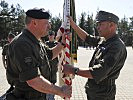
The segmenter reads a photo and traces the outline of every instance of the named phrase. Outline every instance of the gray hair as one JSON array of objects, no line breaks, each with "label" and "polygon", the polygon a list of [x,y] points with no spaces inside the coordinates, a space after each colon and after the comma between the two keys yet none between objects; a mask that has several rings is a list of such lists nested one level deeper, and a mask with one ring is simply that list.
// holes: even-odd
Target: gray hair
[{"label": "gray hair", "polygon": [[26,16],[25,21],[26,26],[27,25],[30,24],[33,18]]}]

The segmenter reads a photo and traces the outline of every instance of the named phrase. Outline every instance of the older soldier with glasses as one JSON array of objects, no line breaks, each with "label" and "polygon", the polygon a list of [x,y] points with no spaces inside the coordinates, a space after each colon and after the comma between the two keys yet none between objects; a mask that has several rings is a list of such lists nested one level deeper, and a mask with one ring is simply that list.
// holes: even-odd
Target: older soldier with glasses
[{"label": "older soldier with glasses", "polygon": [[57,44],[55,48],[51,49],[47,48],[43,42],[42,43],[41,37],[46,36],[51,26],[49,23],[50,14],[46,11],[43,9],[33,8],[35,9],[29,9],[26,13],[26,21],[25,19],[26,26],[22,33],[15,37],[11,44],[9,46],[9,51],[8,49],[9,54],[8,58],[8,62],[12,66],[7,66],[7,77],[14,82],[15,88],[13,92],[7,95],[7,100],[46,100],[46,93],[55,94],[64,97],[71,97],[72,90],[71,86],[67,86],[65,85],[61,87],[55,85],[50,82],[51,80],[51,68],[49,64],[49,59],[53,59],[58,56],[58,55],[63,48],[65,44],[65,37],[64,33],[62,37],[62,41]]}]

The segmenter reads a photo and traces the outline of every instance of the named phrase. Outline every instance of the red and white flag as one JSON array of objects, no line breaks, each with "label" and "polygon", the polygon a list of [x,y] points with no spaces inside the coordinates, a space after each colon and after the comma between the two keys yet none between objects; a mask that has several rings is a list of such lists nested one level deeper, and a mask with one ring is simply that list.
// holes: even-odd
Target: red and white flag
[{"label": "red and white flag", "polygon": [[[62,66],[65,64],[71,64],[70,49],[70,41],[68,36],[66,36],[66,46],[60,55],[59,60],[59,85],[61,86],[65,84],[68,85],[72,85],[72,77],[73,79],[72,75],[64,75],[64,73],[62,73]],[[70,17],[70,0],[64,0],[63,11],[63,19],[62,24],[60,28],[57,33],[57,37],[59,37],[64,33],[65,33],[69,34],[70,32],[70,22],[67,16],[69,15]],[[66,100],[70,100],[70,98],[63,98]]]}]

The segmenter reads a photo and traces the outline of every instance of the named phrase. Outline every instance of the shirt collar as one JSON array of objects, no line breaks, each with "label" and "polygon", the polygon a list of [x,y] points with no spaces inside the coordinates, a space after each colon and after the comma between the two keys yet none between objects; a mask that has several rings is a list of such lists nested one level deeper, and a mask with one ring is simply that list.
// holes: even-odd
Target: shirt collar
[{"label": "shirt collar", "polygon": [[25,29],[24,28],[23,33],[35,43],[39,44],[40,41],[27,29]]},{"label": "shirt collar", "polygon": [[100,45],[105,46],[119,38],[119,37],[116,33],[114,36],[110,38],[103,42],[102,43],[102,44]]},{"label": "shirt collar", "polygon": [[116,33],[114,36],[106,40],[106,43],[111,42],[119,38],[119,37]]}]

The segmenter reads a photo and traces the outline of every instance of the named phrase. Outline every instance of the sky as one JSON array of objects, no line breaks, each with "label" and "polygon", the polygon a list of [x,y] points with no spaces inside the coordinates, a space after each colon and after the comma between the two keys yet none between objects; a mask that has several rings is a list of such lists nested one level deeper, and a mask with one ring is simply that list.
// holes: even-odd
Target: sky
[{"label": "sky", "polygon": [[[120,19],[124,18],[124,15],[127,19],[128,18],[133,16],[133,0],[75,0],[76,17],[77,19],[80,18],[81,13],[84,12],[85,12],[90,15],[93,13],[95,19],[95,16],[97,12],[98,8],[100,10],[102,10],[116,14]],[[23,9],[26,11],[29,9],[36,7],[41,8],[46,8],[44,9],[49,10],[53,17],[58,16],[59,16],[59,12],[62,18],[63,10],[63,6],[64,0],[5,0],[8,4],[12,4],[16,5],[18,2],[22,8]]]}]

